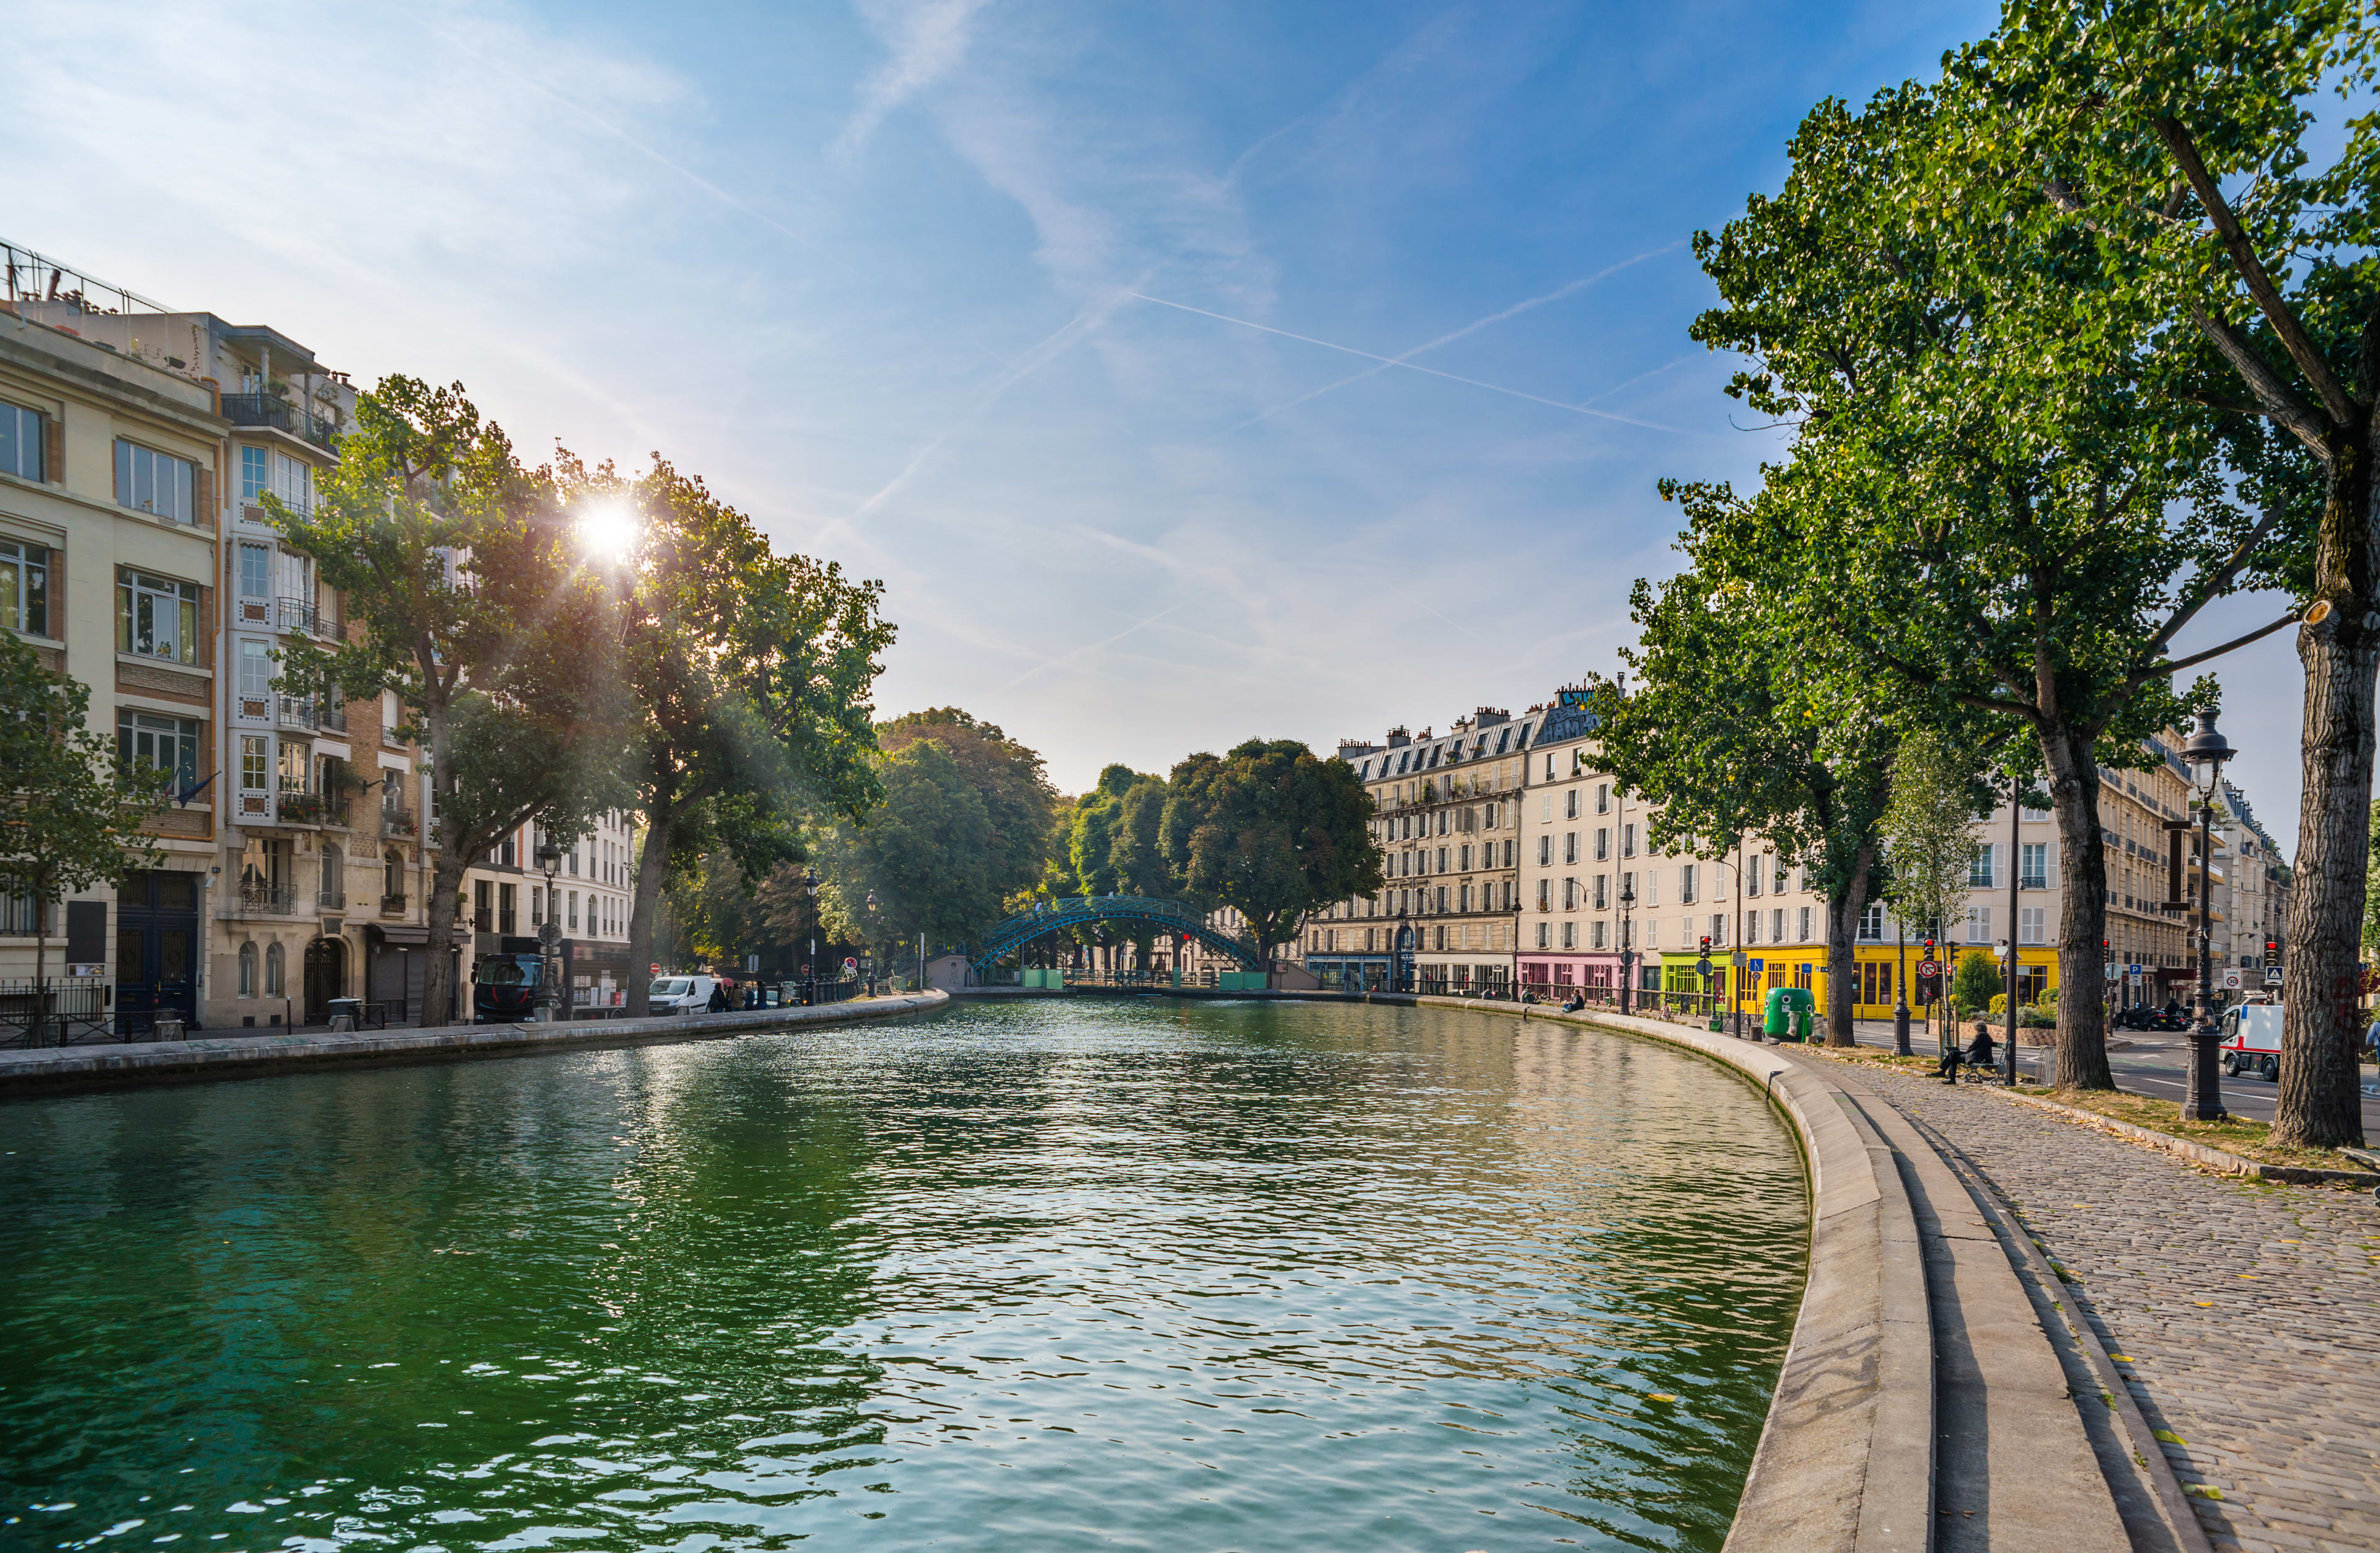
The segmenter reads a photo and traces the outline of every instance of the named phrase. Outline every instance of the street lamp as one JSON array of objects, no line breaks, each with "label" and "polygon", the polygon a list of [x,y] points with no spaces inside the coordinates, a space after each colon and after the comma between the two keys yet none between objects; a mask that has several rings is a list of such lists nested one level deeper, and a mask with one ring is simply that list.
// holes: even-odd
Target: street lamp
[{"label": "street lamp", "polygon": [[805,1000],[806,1004],[816,1002],[818,947],[817,934],[818,923],[817,897],[820,880],[812,869],[807,868],[801,881],[806,891],[809,904],[810,930],[808,941],[809,956],[804,972],[809,982],[808,995]]},{"label": "street lamp", "polygon": [[2198,960],[2197,1019],[2190,1034],[2194,1051],[2182,1114],[2186,1120],[2219,1121],[2228,1114],[2220,1098],[2217,1062],[2218,1033],[2213,1015],[2211,945],[2211,831],[2215,795],[2220,783],[2222,765],[2236,753],[2216,727],[2216,714],[2211,710],[2199,713],[2198,727],[2182,748],[2200,802],[2197,947]]},{"label": "street lamp", "polygon": [[1895,1055],[1912,1056],[1911,1042],[1912,1012],[1907,1001],[1907,951],[1905,920],[1900,917],[1897,902],[1895,914],[1898,941],[1898,960],[1895,977],[1896,1001],[1894,1012]]},{"label": "street lamp", "polygon": [[557,984],[561,972],[561,943],[554,884],[563,851],[549,834],[540,843],[535,855],[545,880],[544,910],[538,932],[541,963],[538,1003],[540,1023],[558,1022],[560,992]]},{"label": "street lamp", "polygon": [[880,909],[878,898],[871,889],[866,895],[864,905],[869,917],[868,944],[871,952],[868,957],[868,994],[871,999],[874,995],[873,979],[873,951],[876,941],[875,917]]},{"label": "street lamp", "polygon": [[1633,943],[1631,913],[1636,898],[1633,886],[1633,873],[1621,872],[1621,887],[1618,898],[1621,913],[1620,931],[1621,979],[1620,1011],[1624,1016],[1631,1012],[1633,989],[1635,955]]}]

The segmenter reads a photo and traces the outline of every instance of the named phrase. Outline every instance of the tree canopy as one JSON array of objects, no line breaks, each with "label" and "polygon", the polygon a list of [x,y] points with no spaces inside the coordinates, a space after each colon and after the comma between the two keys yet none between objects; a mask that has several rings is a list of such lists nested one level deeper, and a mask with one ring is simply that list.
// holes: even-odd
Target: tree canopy
[{"label": "tree canopy", "polygon": [[1346,762],[1318,756],[1297,740],[1249,740],[1223,755],[1194,754],[1176,765],[1169,777],[1160,826],[1166,864],[1195,904],[1230,906],[1240,913],[1263,955],[1293,937],[1310,913],[1330,902],[1377,892],[1384,881],[1380,851],[1369,830],[1374,806]]}]

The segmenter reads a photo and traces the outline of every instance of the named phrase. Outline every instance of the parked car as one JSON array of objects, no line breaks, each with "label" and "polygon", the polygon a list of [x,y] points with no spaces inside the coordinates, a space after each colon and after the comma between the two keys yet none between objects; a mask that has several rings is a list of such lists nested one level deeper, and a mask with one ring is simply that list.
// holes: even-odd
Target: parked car
[{"label": "parked car", "polygon": [[2277,1082],[2283,1027],[2283,1009],[2276,1004],[2245,1005],[2224,1013],[2219,1027],[2227,1074],[2234,1077],[2251,1072],[2268,1080]]},{"label": "parked car", "polygon": [[717,977],[698,975],[667,976],[655,978],[649,987],[649,1009],[654,1014],[701,1013],[708,1009],[713,991],[720,985]]}]

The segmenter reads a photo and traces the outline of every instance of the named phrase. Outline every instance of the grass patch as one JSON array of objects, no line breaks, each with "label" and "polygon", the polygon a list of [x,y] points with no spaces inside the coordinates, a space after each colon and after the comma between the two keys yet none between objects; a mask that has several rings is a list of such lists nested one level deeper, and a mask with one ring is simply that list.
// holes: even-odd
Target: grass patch
[{"label": "grass patch", "polygon": [[2266,1123],[2235,1116],[2215,1123],[2182,1119],[2179,1102],[2119,1091],[2056,1091],[2045,1095],[2059,1103],[2177,1137],[2213,1147],[2260,1163],[2341,1171],[2362,1171],[2367,1168],[2330,1148],[2282,1147],[2268,1142],[2270,1128]]}]

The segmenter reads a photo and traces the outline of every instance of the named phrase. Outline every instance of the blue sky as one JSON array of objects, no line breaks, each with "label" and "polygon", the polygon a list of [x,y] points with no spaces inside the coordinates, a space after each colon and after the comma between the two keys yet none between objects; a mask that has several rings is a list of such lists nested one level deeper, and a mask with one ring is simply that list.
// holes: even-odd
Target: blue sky
[{"label": "blue sky", "polygon": [[[1145,770],[1255,734],[1330,741],[1536,701],[1582,673],[1613,668],[1631,579],[1674,566],[1659,477],[1747,479],[1776,444],[1717,391],[1730,368],[1684,337],[1708,294],[1687,243],[1781,178],[1783,142],[1810,103],[1932,70],[1943,48],[1990,28],[1988,5],[1175,4],[939,0],[703,7],[619,3],[473,7],[6,2],[0,97],[13,103],[6,236],[170,303],[276,326],[364,382],[393,370],[464,382],[520,443],[638,462],[654,449],[706,478],[779,540],[883,579],[900,631],[880,706],[963,705],[1044,751],[1069,791],[1117,758]],[[2285,840],[2295,820],[2297,669],[2285,637],[2225,668],[2241,778]]]}]

